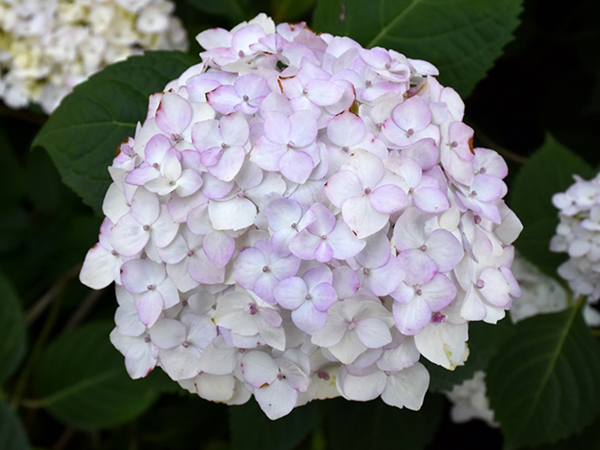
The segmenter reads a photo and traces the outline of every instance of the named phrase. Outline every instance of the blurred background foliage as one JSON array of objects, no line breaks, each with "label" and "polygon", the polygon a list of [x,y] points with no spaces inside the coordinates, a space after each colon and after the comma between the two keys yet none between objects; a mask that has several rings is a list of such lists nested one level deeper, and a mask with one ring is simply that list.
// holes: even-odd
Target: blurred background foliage
[{"label": "blurred background foliage", "polygon": [[[228,408],[190,396],[158,370],[145,380],[131,381],[125,371],[122,357],[109,343],[108,336],[116,305],[112,286],[97,293],[81,285],[76,277],[87,250],[96,242],[101,218],[64,184],[52,160],[43,149],[39,131],[48,118],[37,107],[16,111],[0,105],[0,164],[3,206],[0,212],[0,448],[10,450],[35,449],[164,450],[188,448],[222,450],[399,448],[404,449],[478,448],[497,449],[544,443],[543,439],[528,441],[506,430],[491,429],[479,421],[457,426],[448,419],[449,402],[439,393],[483,368],[522,331],[506,323],[488,332],[486,325],[471,328],[472,361],[452,374],[432,368],[432,388],[421,413],[391,408],[379,401],[357,404],[340,399],[303,406],[277,422],[269,422],[253,402],[241,407]],[[547,245],[557,223],[547,197],[571,184],[573,170],[588,178],[595,174],[600,161],[600,3],[594,0],[515,0],[397,1],[398,8],[425,8],[414,17],[378,28],[377,1],[353,0],[176,0],[176,14],[182,19],[190,37],[190,55],[195,57],[202,50],[193,37],[205,28],[218,27],[229,28],[264,11],[276,21],[306,21],[315,31],[349,35],[361,43],[392,48],[410,57],[428,59],[440,67],[440,81],[459,90],[466,102],[466,122],[475,129],[475,145],[497,149],[510,165],[508,201],[525,223],[525,232],[516,245],[529,258],[553,277],[561,258],[548,252]],[[598,412],[594,409],[580,417],[579,424],[548,439],[545,449],[598,448]],[[490,34],[482,40],[491,46],[457,68],[455,47],[477,45],[476,38],[462,32],[456,21],[474,19],[467,16],[492,7],[495,19],[479,25]],[[457,40],[436,37],[435,30],[453,35],[455,27]],[[600,405],[598,387],[587,394]],[[552,319],[560,325],[562,315]],[[35,137],[41,141],[31,149]]]}]

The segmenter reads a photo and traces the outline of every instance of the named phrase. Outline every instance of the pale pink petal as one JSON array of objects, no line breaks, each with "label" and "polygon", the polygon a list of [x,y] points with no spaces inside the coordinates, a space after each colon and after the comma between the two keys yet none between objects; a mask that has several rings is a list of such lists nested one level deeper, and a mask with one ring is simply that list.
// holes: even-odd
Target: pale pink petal
[{"label": "pale pink petal", "polygon": [[276,362],[271,356],[264,352],[258,351],[251,351],[243,354],[241,361],[242,372],[245,379],[250,385],[256,388],[259,388],[265,384],[269,384],[273,382],[279,372],[279,369]]},{"label": "pale pink petal", "polygon": [[135,298],[135,305],[141,322],[148,327],[151,327],[155,324],[163,310],[164,304],[162,295],[157,290],[149,290],[142,294],[141,294]]},{"label": "pale pink petal", "polygon": [[378,187],[369,194],[369,199],[373,208],[380,213],[389,214],[393,212],[398,211],[407,205],[407,199],[403,190],[397,186],[388,184]]},{"label": "pale pink petal", "polygon": [[368,318],[358,322],[356,325],[355,331],[362,343],[369,348],[377,348],[382,347],[390,343],[392,339],[388,326],[381,320],[374,318]]},{"label": "pale pink petal", "polygon": [[278,304],[284,308],[289,310],[293,310],[298,308],[305,302],[305,298],[308,292],[305,282],[300,278],[294,276],[283,280],[278,284],[274,291],[274,296]]}]

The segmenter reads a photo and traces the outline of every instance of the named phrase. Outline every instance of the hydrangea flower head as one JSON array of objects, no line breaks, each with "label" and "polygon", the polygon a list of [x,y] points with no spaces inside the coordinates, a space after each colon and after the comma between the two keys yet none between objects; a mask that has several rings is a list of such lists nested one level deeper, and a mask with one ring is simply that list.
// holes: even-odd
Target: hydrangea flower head
[{"label": "hydrangea flower head", "polygon": [[146,50],[186,50],[188,45],[186,33],[178,19],[173,16],[174,2],[167,0],[0,0],[0,98],[11,108],[22,108],[32,102],[38,103],[48,115],[74,87],[105,66]]},{"label": "hydrangea flower head", "polygon": [[463,104],[456,92],[437,83],[435,66],[380,48],[366,50],[349,38],[314,33],[304,23],[276,25],[263,14],[230,30],[210,29],[196,38],[205,49],[201,61],[152,96],[147,117],[134,136],[123,143],[110,171],[113,181],[102,206],[106,217],[98,244],[87,254],[80,280],[96,289],[116,281],[120,301],[112,342],[124,354],[131,377],[142,377],[158,365],[187,390],[210,400],[239,405],[254,396],[267,416],[273,420],[312,400],[342,396],[350,400],[365,401],[381,397],[387,404],[419,410],[430,380],[420,357],[451,370],[467,360],[468,321],[479,320],[494,323],[503,317],[520,290],[511,272],[513,245],[522,225],[504,203],[506,164],[493,150],[472,147],[473,130],[462,122]]}]

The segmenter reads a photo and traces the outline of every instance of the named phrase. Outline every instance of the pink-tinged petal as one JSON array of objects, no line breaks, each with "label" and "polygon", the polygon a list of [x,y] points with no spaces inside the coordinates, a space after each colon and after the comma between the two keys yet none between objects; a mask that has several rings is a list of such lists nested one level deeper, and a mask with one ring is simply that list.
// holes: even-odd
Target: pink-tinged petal
[{"label": "pink-tinged petal", "polygon": [[138,187],[133,196],[131,204],[131,214],[141,225],[151,225],[157,220],[160,213],[160,205],[159,200],[156,194],[150,192],[142,187]]},{"label": "pink-tinged petal", "polygon": [[200,160],[201,164],[207,167],[207,168],[214,165],[218,162],[222,155],[224,150],[221,146],[215,146],[201,152],[200,155]]},{"label": "pink-tinged petal", "polygon": [[333,251],[331,246],[327,242],[323,241],[317,247],[314,253],[315,259],[321,263],[325,263],[330,261],[333,255]]},{"label": "pink-tinged petal", "polygon": [[292,312],[291,316],[294,323],[299,329],[310,335],[311,335],[323,329],[327,321],[327,313],[317,310],[311,302],[304,302],[300,307]]},{"label": "pink-tinged petal", "polygon": [[240,230],[250,226],[253,224],[257,214],[257,208],[251,201],[245,198],[236,197],[226,201],[210,201],[208,207],[208,211],[211,222],[216,230]]},{"label": "pink-tinged petal", "polygon": [[410,303],[406,304],[401,304],[397,302],[394,302],[393,307],[393,313],[396,325],[400,331],[402,333],[406,335],[415,335],[425,327],[431,320],[432,311],[429,305],[422,297],[416,295]]},{"label": "pink-tinged petal", "polygon": [[397,257],[405,272],[405,282],[410,285],[422,285],[431,280],[437,271],[437,265],[426,253],[418,249],[409,249],[401,252]]},{"label": "pink-tinged petal", "polygon": [[80,281],[87,286],[93,289],[101,289],[107,286],[115,280],[116,268],[120,265],[121,259],[118,254],[114,254],[110,251],[106,249],[99,244],[95,244],[87,253],[79,276]]},{"label": "pink-tinged petal", "polygon": [[289,118],[285,115],[278,111],[274,111],[267,114],[264,125],[264,135],[267,140],[275,144],[287,145],[290,138],[290,132],[291,126]]},{"label": "pink-tinged petal", "polygon": [[356,401],[368,401],[373,400],[379,396],[384,391],[387,382],[387,378],[384,372],[377,370],[368,374],[360,376],[353,375],[344,368],[337,373],[340,379],[339,383],[342,387],[341,392],[345,398]]},{"label": "pink-tinged petal", "polygon": [[198,122],[195,123],[192,128],[192,142],[194,146],[200,153],[215,147],[221,147],[223,140],[219,131],[219,121],[210,119]]},{"label": "pink-tinged petal", "polygon": [[472,140],[474,133],[473,129],[461,121],[456,121],[449,125],[449,131],[448,129],[450,145],[454,152],[464,161],[472,161],[475,154],[472,147]]},{"label": "pink-tinged petal", "polygon": [[109,240],[114,249],[120,254],[126,256],[135,256],[143,250],[150,237],[149,230],[144,230],[143,226],[130,214],[126,214],[120,219],[112,230]]},{"label": "pink-tinged petal", "polygon": [[298,224],[302,216],[302,208],[298,202],[285,198],[280,198],[270,202],[266,209],[267,220],[269,225],[273,230],[277,231],[281,229],[291,227],[292,224]]},{"label": "pink-tinged petal", "polygon": [[329,282],[323,282],[318,285],[313,289],[311,290],[312,302],[315,308],[320,311],[326,311],[337,299],[337,295],[336,291],[333,287]]},{"label": "pink-tinged petal", "polygon": [[[186,169],[182,172],[181,176],[177,182],[177,186],[175,190],[176,194],[181,197],[186,197],[191,195],[195,193],[202,187],[203,181],[200,174],[196,171],[192,169]],[[169,214],[171,211],[169,208]]]},{"label": "pink-tinged petal", "polygon": [[214,230],[208,214],[208,202],[200,205],[196,207],[190,211],[187,217],[187,224],[188,228],[193,234],[198,235],[203,235],[208,234]]},{"label": "pink-tinged petal", "polygon": [[305,152],[298,150],[289,150],[283,154],[279,160],[278,167],[282,175],[291,181],[300,184],[304,183],[308,178],[314,168],[313,159]]},{"label": "pink-tinged petal", "polygon": [[179,135],[190,123],[192,116],[192,108],[189,102],[178,95],[171,92],[166,92],[163,96],[156,114],[156,125],[164,132],[170,135],[174,134]]},{"label": "pink-tinged petal", "polygon": [[508,173],[508,167],[505,160],[496,151],[483,148],[474,148],[475,154],[473,165],[477,172],[487,174],[502,179],[506,177]]},{"label": "pink-tinged petal", "polygon": [[408,131],[412,129],[415,132],[422,130],[431,123],[431,112],[423,99],[417,96],[410,98],[399,105],[395,108],[392,114],[395,122],[401,129]]},{"label": "pink-tinged petal", "polygon": [[234,182],[225,182],[218,179],[209,174],[203,174],[203,183],[204,181],[202,192],[208,199],[220,199],[226,196],[231,191],[235,184]]},{"label": "pink-tinged petal", "polygon": [[439,162],[439,150],[434,139],[427,138],[425,139],[421,139],[409,147],[402,150],[402,155],[412,158],[419,163],[423,171],[429,170],[436,164]]},{"label": "pink-tinged petal", "polygon": [[417,208],[407,208],[398,219],[394,228],[393,236],[396,248],[400,251],[413,248],[419,248],[424,244],[426,239],[424,230],[426,222],[434,216],[423,212]]},{"label": "pink-tinged petal", "polygon": [[220,132],[225,142],[230,146],[241,146],[245,145],[249,137],[249,126],[243,114],[239,113],[234,113],[222,117],[219,122]]},{"label": "pink-tinged petal", "polygon": [[388,118],[383,124],[381,128],[381,132],[384,138],[391,143],[390,148],[405,148],[411,145],[412,142],[406,131],[395,124],[391,118]]},{"label": "pink-tinged petal", "polygon": [[153,166],[155,163],[161,165],[164,159],[167,152],[171,147],[171,143],[168,137],[162,134],[157,134],[150,139],[147,143],[144,151],[145,157],[145,161],[149,166]]},{"label": "pink-tinged petal", "polygon": [[306,84],[305,88],[307,92],[307,96],[310,100],[310,101],[319,106],[328,106],[337,103],[342,97],[344,93],[344,89],[340,86],[327,80],[313,79]]},{"label": "pink-tinged petal", "polygon": [[243,354],[241,361],[242,372],[245,379],[250,385],[256,388],[259,388],[265,384],[269,384],[273,382],[279,373],[279,369],[277,364],[273,358],[265,352],[257,351],[250,351]]},{"label": "pink-tinged petal", "polygon": [[265,32],[261,26],[254,24],[249,24],[240,28],[233,33],[231,46],[235,53],[240,57],[251,54],[250,45],[258,42],[261,38],[265,37]]},{"label": "pink-tinged petal", "polygon": [[344,299],[350,297],[356,293],[360,286],[360,279],[350,267],[344,266],[337,268],[332,271],[333,279],[332,283],[340,299]]},{"label": "pink-tinged petal", "polygon": [[306,227],[309,232],[318,236],[326,235],[333,231],[336,224],[336,220],[333,214],[326,206],[321,203],[316,203],[310,207],[309,214],[314,215],[314,220]]},{"label": "pink-tinged petal", "polygon": [[168,318],[164,318],[159,320],[150,328],[148,332],[153,343],[161,349],[170,349],[182,344],[182,343],[186,338],[187,331],[185,325],[178,320]]},{"label": "pink-tinged petal", "polygon": [[345,202],[350,198],[362,196],[364,195],[364,190],[361,181],[355,173],[348,170],[343,170],[333,175],[326,183],[324,189],[325,193],[331,202],[333,204],[339,208],[342,208]]},{"label": "pink-tinged petal", "polygon": [[317,136],[318,126],[314,114],[309,111],[297,111],[289,117],[290,126],[289,139],[296,148],[305,147],[313,143]]},{"label": "pink-tinged petal", "polygon": [[479,284],[484,286],[479,289],[486,300],[493,305],[503,308],[510,307],[512,300],[510,294],[511,286],[500,270],[493,267],[488,267],[480,274],[480,281],[484,282]]},{"label": "pink-tinged petal", "polygon": [[283,258],[279,258],[272,255],[270,260],[269,267],[270,273],[272,273],[278,280],[282,280],[291,276],[295,276],[300,266],[301,260],[293,255]]},{"label": "pink-tinged petal", "polygon": [[267,266],[267,261],[262,251],[256,248],[251,247],[244,250],[238,255],[233,264],[233,276],[236,282],[246,289],[252,289],[257,280],[263,273],[262,269]]},{"label": "pink-tinged petal", "polygon": [[263,169],[269,171],[279,171],[279,161],[288,148],[284,145],[286,144],[273,143],[264,136],[261,136],[254,145],[250,154],[250,160]]},{"label": "pink-tinged petal", "polygon": [[327,237],[327,242],[332,247],[333,255],[332,253],[333,258],[340,260],[345,260],[355,256],[365,248],[366,244],[365,240],[358,239],[346,224],[342,220],[338,220],[335,228]]},{"label": "pink-tinged petal", "polygon": [[259,277],[254,285],[253,290],[258,296],[266,302],[270,304],[275,304],[274,291],[279,282],[278,278],[276,278],[273,274],[269,273],[264,273]]},{"label": "pink-tinged petal", "polygon": [[215,164],[208,167],[209,173],[218,179],[227,182],[232,181],[241,169],[245,159],[246,154],[244,149],[238,146],[236,147],[232,147],[224,150]]},{"label": "pink-tinged petal", "polygon": [[349,111],[345,111],[332,119],[327,126],[327,135],[334,144],[340,147],[351,147],[362,140],[365,134],[366,130],[363,120],[355,114]]},{"label": "pink-tinged petal", "polygon": [[400,408],[406,407],[406,408],[417,412],[421,407],[423,403],[425,395],[429,386],[430,376],[426,368],[421,363],[417,363],[412,366],[398,372],[390,374],[387,380],[386,388],[380,397],[386,404]]},{"label": "pink-tinged petal", "polygon": [[447,210],[450,206],[448,199],[437,187],[426,187],[419,189],[413,193],[413,197],[414,205],[421,210],[426,212],[435,213]]},{"label": "pink-tinged petal", "polygon": [[222,114],[229,114],[235,111],[234,107],[240,103],[241,99],[236,92],[234,87],[230,85],[221,85],[214,90],[206,93],[207,102],[218,112]]},{"label": "pink-tinged petal", "polygon": [[453,234],[446,230],[442,229],[437,229],[430,234],[425,243],[427,254],[435,261],[438,271],[444,273],[453,269],[460,261],[464,255],[464,251],[462,245]]},{"label": "pink-tinged petal", "polygon": [[220,28],[213,28],[204,31],[197,35],[196,39],[203,48],[207,50],[223,47],[231,47],[232,34],[228,31],[224,29]]},{"label": "pink-tinged petal", "polygon": [[388,184],[378,187],[369,194],[369,199],[373,208],[380,213],[388,214],[401,210],[407,203],[407,199],[403,190],[397,186]]},{"label": "pink-tinged petal", "polygon": [[140,295],[135,298],[135,305],[141,322],[149,328],[155,324],[163,310],[164,304],[162,295],[157,290],[150,290]]},{"label": "pink-tinged petal", "polygon": [[401,304],[408,304],[413,299],[415,295],[415,291],[413,287],[408,285],[404,282],[399,285],[397,289],[390,294],[395,300]]},{"label": "pink-tinged petal", "polygon": [[369,287],[372,293],[380,297],[388,295],[397,289],[404,279],[405,274],[401,264],[397,259],[392,257],[386,265],[380,268],[372,270],[371,271],[368,277]]},{"label": "pink-tinged petal", "polygon": [[224,281],[225,272],[224,268],[218,268],[211,262],[202,250],[197,250],[190,259],[188,268],[190,276],[199,283],[204,284],[218,284]]},{"label": "pink-tinged petal", "polygon": [[123,264],[121,268],[121,280],[124,288],[129,292],[135,294],[143,293],[149,289],[149,285],[156,286],[162,283],[165,278],[165,269],[164,265],[155,263],[148,260],[134,259]]},{"label": "pink-tinged petal", "polygon": [[474,177],[473,183],[470,188],[470,195],[476,199],[483,202],[492,202],[502,197],[506,192],[506,185],[502,180],[493,176],[485,174],[479,174]]},{"label": "pink-tinged petal", "polygon": [[254,395],[261,408],[270,420],[275,420],[284,416],[290,413],[296,404],[298,395],[298,392],[292,388],[284,381],[276,380],[272,385],[261,388],[254,391]]},{"label": "pink-tinged petal", "polygon": [[152,166],[148,165],[149,166],[142,166],[134,170],[127,175],[125,179],[125,182],[132,185],[141,186],[149,181],[154,179],[160,176],[160,171],[156,168]]},{"label": "pink-tinged petal", "polygon": [[278,304],[284,308],[289,310],[293,310],[298,308],[305,302],[305,298],[308,292],[305,282],[300,278],[294,276],[283,280],[278,284],[274,291],[274,296]]},{"label": "pink-tinged petal", "polygon": [[345,336],[348,329],[348,322],[342,317],[336,315],[330,314],[327,321],[325,328],[312,335],[311,342],[314,344],[325,348],[329,348],[339,343]]},{"label": "pink-tinged petal", "polygon": [[456,296],[457,290],[454,283],[444,275],[440,274],[436,274],[432,280],[420,288],[423,297],[427,302],[434,313],[441,310],[450,304]]},{"label": "pink-tinged petal", "polygon": [[160,257],[162,261],[168,264],[175,264],[181,261],[187,254],[189,250],[188,244],[185,240],[181,235],[177,235],[176,237],[170,244],[163,248],[158,248],[158,252]]},{"label": "pink-tinged petal", "polygon": [[357,197],[352,198],[345,202],[342,208],[343,219],[346,223],[359,239],[363,239],[375,233],[383,228],[388,222],[389,218],[389,214],[384,214],[374,210],[368,196]]},{"label": "pink-tinged petal", "polygon": [[364,189],[368,188],[372,189],[377,186],[377,185],[385,175],[385,169],[383,163],[379,157],[367,151],[358,149],[352,153],[342,167],[342,170],[349,170],[355,173],[360,180],[361,184]]},{"label": "pink-tinged petal", "polygon": [[374,318],[368,318],[358,322],[356,325],[355,331],[362,343],[369,348],[379,348],[389,344],[392,340],[391,334],[387,325],[381,320]]},{"label": "pink-tinged petal", "polygon": [[158,219],[150,228],[153,240],[159,248],[165,247],[171,243],[179,231],[179,224],[172,219],[168,211],[167,205],[161,205],[161,213]]},{"label": "pink-tinged petal", "polygon": [[472,287],[470,287],[463,301],[460,312],[462,318],[471,321],[476,321],[483,320],[487,314],[487,310],[484,304],[482,299],[476,289]]},{"label": "pink-tinged petal", "polygon": [[225,266],[232,257],[235,250],[235,239],[224,232],[214,231],[204,237],[203,248],[206,255],[213,264],[220,268]]},{"label": "pink-tinged petal", "polygon": [[322,242],[321,238],[310,233],[306,230],[304,230],[291,239],[289,245],[289,249],[296,257],[306,260],[310,260],[315,259],[315,252],[317,248]]}]

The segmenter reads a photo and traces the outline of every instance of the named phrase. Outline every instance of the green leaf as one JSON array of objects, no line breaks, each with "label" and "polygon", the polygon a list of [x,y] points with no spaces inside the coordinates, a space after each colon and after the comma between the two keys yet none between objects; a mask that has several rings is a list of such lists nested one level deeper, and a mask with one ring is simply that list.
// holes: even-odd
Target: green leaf
[{"label": "green leaf", "polygon": [[120,143],[134,135],[137,122],[146,119],[149,95],[163,90],[166,84],[177,77],[190,66],[201,61],[181,52],[146,52],[143,56],[135,56],[106,68],[75,88],[73,93],[65,98],[57,110],[51,115],[34,140],[31,148],[42,147],[46,149],[57,167],[64,182],[80,196],[85,203],[93,207],[96,212],[100,212],[103,199],[111,180],[107,168],[111,164]]},{"label": "green leaf", "polygon": [[591,423],[600,412],[600,385],[597,380],[600,369],[600,344],[593,336],[583,320],[580,307],[573,307],[559,313],[540,315],[519,322],[515,327],[515,332],[500,348],[496,356],[490,363],[487,378],[488,394],[490,398],[491,408],[495,410],[495,418],[500,422],[507,448],[516,448],[556,442],[578,432]]},{"label": "green leaf", "polygon": [[594,169],[578,156],[556,141],[552,136],[548,135],[542,147],[536,151],[518,173],[511,189],[510,206],[523,224],[524,230],[516,242],[515,245],[524,256],[547,274],[556,277],[556,269],[565,259],[565,255],[550,252],[549,244],[559,222],[558,209],[552,205],[552,196],[557,193],[563,192],[574,183],[573,175],[577,174],[587,179],[594,177],[595,173]]},{"label": "green leaf", "polygon": [[295,409],[288,415],[275,421],[268,419],[255,401],[250,401],[244,405],[231,407],[229,418],[233,450],[292,450],[313,430],[319,425],[321,418],[317,403],[313,402]]},{"label": "green leaf", "polygon": [[377,46],[396,50],[410,58],[427,60],[437,66],[440,72],[439,80],[444,85],[454,87],[463,98],[469,95],[476,83],[483,78],[501,53],[501,48],[513,38],[512,33],[519,23],[518,16],[521,11],[521,0],[396,0],[392,1],[336,0],[319,0],[313,16],[313,29],[318,32],[349,36],[368,48]]},{"label": "green leaf", "polygon": [[296,20],[311,9],[317,1],[315,0],[271,0],[271,6],[273,19],[277,23],[288,21]]},{"label": "green leaf", "polygon": [[15,372],[24,357],[26,348],[26,329],[20,301],[16,292],[10,282],[4,275],[0,273],[0,383],[4,382],[7,378]]},{"label": "green leaf", "polygon": [[327,421],[330,445],[332,450],[396,449],[409,450],[421,450],[432,441],[442,418],[443,407],[442,396],[428,393],[420,411],[412,411],[389,406],[379,399],[365,403],[357,402],[351,402],[341,399],[327,400]]},{"label": "green leaf", "polygon": [[447,391],[451,391],[453,387],[473,377],[476,371],[482,370],[486,370],[488,364],[497,352],[499,347],[507,338],[511,336],[514,330],[514,326],[510,318],[506,317],[495,325],[479,321],[469,323],[469,338],[468,343],[470,352],[468,360],[463,366],[459,366],[453,371],[449,371],[442,367],[423,359],[423,361],[429,372],[431,377],[429,389],[432,392]]},{"label": "green leaf", "polygon": [[34,381],[41,396],[39,403],[58,420],[78,429],[95,430],[111,427],[131,420],[144,412],[156,399],[159,393],[152,384],[146,380],[131,380],[125,370],[123,358],[109,342],[109,334],[114,324],[100,322],[89,324],[60,336],[50,344],[41,357],[35,369]]},{"label": "green leaf", "polygon": [[0,398],[0,441],[3,450],[26,450],[30,449],[26,435],[22,425],[20,421],[6,402]]},{"label": "green leaf", "polygon": [[187,2],[199,10],[206,13],[215,15],[228,17],[230,19],[235,23],[243,21],[248,19],[249,0],[187,0]]}]

